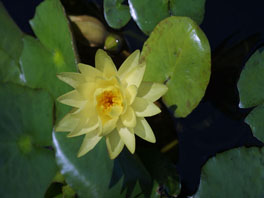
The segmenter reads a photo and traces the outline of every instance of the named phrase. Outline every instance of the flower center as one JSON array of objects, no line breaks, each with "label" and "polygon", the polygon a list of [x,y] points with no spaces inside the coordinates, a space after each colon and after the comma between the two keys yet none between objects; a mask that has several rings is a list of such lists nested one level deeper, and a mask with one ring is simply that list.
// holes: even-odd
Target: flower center
[{"label": "flower center", "polygon": [[114,90],[105,91],[100,94],[96,97],[97,103],[97,108],[102,116],[108,116],[113,117],[118,116],[121,114],[123,107],[122,101],[123,103],[121,92],[120,94],[120,90],[116,89],[112,89]]},{"label": "flower center", "polygon": [[113,106],[114,105],[121,103],[119,102],[121,101],[119,96],[117,95],[112,91],[104,91],[98,98],[97,100],[100,106],[101,106],[106,110]]}]

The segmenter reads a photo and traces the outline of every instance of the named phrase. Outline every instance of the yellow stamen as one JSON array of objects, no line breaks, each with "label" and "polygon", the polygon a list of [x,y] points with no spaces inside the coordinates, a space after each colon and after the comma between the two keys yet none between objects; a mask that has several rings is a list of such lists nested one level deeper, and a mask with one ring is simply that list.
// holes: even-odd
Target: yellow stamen
[{"label": "yellow stamen", "polygon": [[97,97],[97,108],[100,109],[101,113],[105,115],[103,116],[108,115],[109,117],[109,112],[110,112],[112,107],[115,106],[122,106],[122,98],[121,94],[119,90],[111,90],[109,91],[105,91],[99,95]]}]

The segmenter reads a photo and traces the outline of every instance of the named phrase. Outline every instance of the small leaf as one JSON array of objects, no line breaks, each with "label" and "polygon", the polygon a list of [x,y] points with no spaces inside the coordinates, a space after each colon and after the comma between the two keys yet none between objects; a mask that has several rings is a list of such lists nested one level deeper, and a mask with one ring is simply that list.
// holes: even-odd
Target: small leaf
[{"label": "small leaf", "polygon": [[145,81],[152,81],[164,83],[169,87],[168,92],[163,96],[163,100],[168,108],[176,108],[174,115],[177,117],[186,117],[197,106],[204,95],[211,74],[210,67],[211,67],[210,48],[207,38],[200,28],[190,19],[186,17],[169,17],[158,24],[144,45],[141,58],[141,62],[146,61],[147,64],[144,78]]},{"label": "small leaf", "polygon": [[245,122],[249,124],[255,137],[264,142],[264,124],[263,126],[264,121],[263,116],[264,118],[264,53],[257,50],[250,58],[247,62],[244,68],[241,73],[240,78],[237,85],[238,87],[240,98],[240,107],[247,108],[257,106],[254,110],[250,112],[250,114],[246,117]]},{"label": "small leaf", "polygon": [[0,154],[1,158],[0,163],[0,170],[1,174],[0,181],[1,186],[0,191],[1,197],[40,198],[44,197],[45,192],[56,172],[56,165],[53,152],[45,147],[51,146],[51,136],[53,120],[53,100],[47,92],[42,90],[35,90],[17,85],[11,84],[1,84],[0,89]]},{"label": "small leaf", "polygon": [[157,24],[162,20],[170,16],[168,10],[168,1],[160,0],[143,0],[145,1],[139,0],[128,0],[130,9],[130,12],[132,17],[137,24],[138,26],[145,34],[149,35]]},{"label": "small leaf", "polygon": [[192,18],[196,23],[201,24],[204,14],[205,0],[167,0],[168,1],[160,0],[128,0],[130,9],[130,12],[132,17],[139,27],[145,34],[149,35],[157,24],[161,21],[167,17],[172,16],[184,16]]},{"label": "small leaf", "polygon": [[240,98],[240,107],[245,108],[253,107],[264,102],[264,52],[260,52],[258,49],[250,58],[247,62],[242,72],[241,73],[240,78],[238,82],[238,87]]},{"label": "small leaf", "polygon": [[257,138],[263,142],[264,142],[264,104],[261,104],[252,110],[248,116],[246,117],[245,122],[250,125],[253,135]]},{"label": "small leaf", "polygon": [[207,163],[203,166],[200,184],[198,191],[194,197],[197,198],[224,198],[236,198],[263,197],[264,191],[263,174],[264,176],[264,148],[247,148],[243,147],[230,150],[216,155],[216,157],[209,159]]},{"label": "small leaf", "polygon": [[198,24],[200,25],[202,22],[204,17],[205,7],[206,0],[170,0],[170,8],[172,15],[177,16],[185,16],[189,17],[193,20]]},{"label": "small leaf", "polygon": [[104,0],[104,15],[107,22],[109,26],[115,29],[119,29],[126,25],[129,21],[131,18],[129,11],[129,7],[127,5],[123,5],[121,4],[125,1],[123,0]]}]

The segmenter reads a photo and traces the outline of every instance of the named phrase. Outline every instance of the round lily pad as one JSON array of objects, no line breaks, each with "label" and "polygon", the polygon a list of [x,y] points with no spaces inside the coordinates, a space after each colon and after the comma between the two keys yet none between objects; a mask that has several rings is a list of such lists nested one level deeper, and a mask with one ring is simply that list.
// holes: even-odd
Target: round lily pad
[{"label": "round lily pad", "polygon": [[247,148],[243,147],[230,150],[217,155],[209,160],[203,167],[199,189],[194,197],[197,198],[240,198],[252,198],[263,197],[264,193],[264,184],[263,180],[264,170],[264,148]]},{"label": "round lily pad", "polygon": [[210,47],[206,36],[196,23],[189,18],[172,16],[164,20],[157,25],[144,45],[141,58],[141,62],[145,61],[147,65],[144,77],[144,81],[153,81],[166,84],[169,88],[167,93],[163,96],[163,100],[167,106],[173,110],[176,117],[186,117],[197,106],[204,95],[210,78],[211,70],[211,60]]},{"label": "round lily pad", "polygon": [[116,29],[120,29],[121,28],[127,24],[131,18],[130,11],[129,13],[129,8],[127,5],[123,5],[121,4],[125,1],[123,0],[104,0],[104,15],[107,22],[109,26]]},{"label": "round lily pad", "polygon": [[51,136],[53,120],[53,100],[47,92],[40,90],[35,90],[17,85],[11,84],[1,84],[0,89],[0,157],[0,170],[1,174],[0,181],[0,193],[3,198],[15,197],[24,198],[40,198],[44,197],[45,192],[56,172],[56,165],[53,151],[49,149],[52,144],[51,140]]}]

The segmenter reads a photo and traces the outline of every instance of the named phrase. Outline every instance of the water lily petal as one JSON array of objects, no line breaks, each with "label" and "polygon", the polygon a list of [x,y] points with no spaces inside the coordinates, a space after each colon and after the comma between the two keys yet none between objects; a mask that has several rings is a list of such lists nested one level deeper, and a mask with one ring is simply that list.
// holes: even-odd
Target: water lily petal
[{"label": "water lily petal", "polygon": [[76,90],[80,93],[83,98],[87,99],[88,102],[92,102],[94,98],[93,92],[94,94],[96,87],[97,89],[97,86],[95,82],[87,82],[85,83],[84,83],[77,87]]},{"label": "water lily petal", "polygon": [[94,130],[99,127],[99,120],[97,116],[95,115],[91,116],[88,116],[84,118],[82,117],[77,125],[72,131],[72,132],[67,135],[67,137],[73,137],[82,135],[90,132]]},{"label": "water lily petal", "polygon": [[124,143],[128,149],[132,154],[135,152],[135,136],[132,129],[128,128],[121,124],[120,123],[117,127],[117,129],[121,138],[121,139]]},{"label": "water lily petal", "polygon": [[146,82],[142,82],[138,90],[138,92],[137,97],[141,97],[150,101],[153,102],[157,100],[163,95],[165,94],[168,89],[166,85],[159,83]]},{"label": "water lily petal", "polygon": [[63,72],[59,74],[57,74],[57,77],[64,82],[68,84],[74,88],[75,88],[82,83],[83,83],[85,78],[80,73],[68,72]]},{"label": "water lily petal", "polygon": [[114,118],[112,119],[111,119],[106,122],[102,125],[102,131],[100,135],[104,136],[108,134],[113,131],[116,127],[116,124],[118,120],[118,118]]},{"label": "water lily petal", "polygon": [[132,108],[134,109],[136,116],[141,117],[147,117],[155,115],[161,112],[161,111],[154,103],[147,100],[143,98],[136,97],[133,104],[132,103]]},{"label": "water lily petal", "polygon": [[123,107],[121,106],[116,106],[118,105],[114,106],[113,106],[110,111],[109,114],[110,117],[115,118],[113,117],[117,117],[122,113]]},{"label": "water lily petal", "polygon": [[84,155],[95,147],[97,143],[101,140],[102,137],[100,136],[98,136],[98,129],[95,129],[93,132],[86,134],[78,153],[78,157],[80,157]]},{"label": "water lily petal", "polygon": [[122,83],[128,85],[126,86],[136,85],[134,86],[139,87],[139,85],[140,85],[143,78],[146,66],[145,64],[146,63],[142,64],[136,66],[128,73],[121,78],[120,76],[120,78]]},{"label": "water lily petal", "polygon": [[55,131],[58,132],[64,132],[71,131],[76,127],[79,120],[70,113],[69,113],[65,115],[58,123],[55,127]]},{"label": "water lily petal", "polygon": [[156,140],[155,136],[150,126],[147,121],[143,118],[138,117],[137,119],[137,123],[135,128],[134,129],[135,134],[141,138],[152,143],[155,143],[156,141]]},{"label": "water lily petal", "polygon": [[116,129],[107,136],[106,137],[106,143],[109,155],[111,159],[113,159],[117,157],[122,150],[124,146],[124,144],[119,135],[118,131]]},{"label": "water lily petal", "polygon": [[98,70],[102,71],[107,78],[109,78],[117,74],[117,71],[115,65],[112,60],[110,56],[104,51],[100,49],[98,50],[97,50],[95,58],[95,65]]},{"label": "water lily petal", "polygon": [[134,101],[135,97],[137,96],[137,92],[138,90],[136,86],[134,85],[130,85],[132,86],[127,87],[126,91],[127,91],[126,97],[127,95],[128,104],[131,105]]},{"label": "water lily petal", "polygon": [[86,102],[84,98],[82,98],[82,97],[76,90],[72,90],[74,91],[71,91],[57,98],[57,100],[61,103],[74,107],[80,108],[84,106],[85,105],[87,101]]},{"label": "water lily petal", "polygon": [[133,111],[132,107],[128,106],[127,110],[126,110],[125,114],[121,115],[121,119],[124,126],[132,128],[136,126],[136,116],[134,110]]},{"label": "water lily petal", "polygon": [[97,77],[102,77],[103,75],[103,73],[99,70],[89,65],[84,64],[80,63],[79,62],[78,67],[79,69],[82,74],[84,74],[86,81],[92,81]]},{"label": "water lily petal", "polygon": [[140,52],[141,51],[137,50],[133,52],[124,62],[121,66],[118,71],[118,76],[121,78],[131,71],[134,67],[138,65],[139,60]]}]

